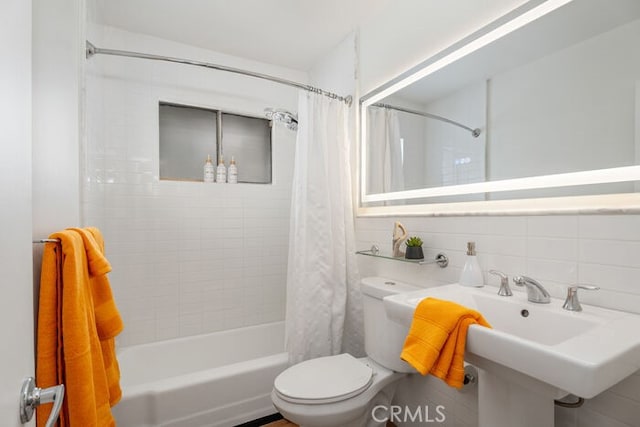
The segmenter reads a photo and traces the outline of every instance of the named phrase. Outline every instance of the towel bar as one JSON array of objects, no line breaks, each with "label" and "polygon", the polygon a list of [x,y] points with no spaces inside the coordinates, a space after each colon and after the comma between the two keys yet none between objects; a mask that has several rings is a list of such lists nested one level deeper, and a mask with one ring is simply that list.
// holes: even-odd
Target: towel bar
[{"label": "towel bar", "polygon": [[32,243],[60,243],[60,240],[58,239],[52,239],[46,238],[48,239],[43,239],[33,240]]}]

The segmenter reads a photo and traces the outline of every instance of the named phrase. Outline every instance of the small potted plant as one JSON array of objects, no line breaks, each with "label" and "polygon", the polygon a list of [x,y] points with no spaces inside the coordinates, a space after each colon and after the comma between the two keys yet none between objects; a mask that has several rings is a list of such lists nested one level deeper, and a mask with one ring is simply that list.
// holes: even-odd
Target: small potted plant
[{"label": "small potted plant", "polygon": [[405,243],[407,247],[406,249],[405,258],[408,259],[424,259],[424,255],[422,247],[423,242],[421,238],[416,236],[412,236]]}]

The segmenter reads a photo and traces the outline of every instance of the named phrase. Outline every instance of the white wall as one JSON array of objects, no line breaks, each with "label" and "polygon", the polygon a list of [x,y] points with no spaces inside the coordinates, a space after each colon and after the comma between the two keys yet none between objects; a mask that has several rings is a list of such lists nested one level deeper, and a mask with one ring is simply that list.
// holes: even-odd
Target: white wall
[{"label": "white wall", "polygon": [[[419,235],[425,240],[427,257],[442,250],[450,256],[451,266],[442,270],[434,266],[408,266],[404,263],[360,257],[361,275],[385,275],[422,286],[432,286],[457,281],[463,263],[465,243],[469,240],[477,241],[480,264],[485,271],[492,268],[502,269],[509,274],[526,274],[541,280],[554,296],[563,297],[567,285],[577,281],[596,284],[602,287],[601,291],[580,296],[584,302],[640,313],[640,215],[574,215],[567,216],[465,217],[357,218],[356,225],[358,247],[364,249],[375,243],[386,249],[390,244],[393,222],[399,219],[406,225],[410,233]],[[462,1],[456,2],[415,1],[392,4],[377,22],[365,25],[360,31],[360,93],[365,93],[521,3],[517,1],[489,2]],[[611,427],[636,426],[640,409],[640,374],[636,374],[576,410],[556,409],[556,425],[570,427]],[[426,401],[431,404],[444,404],[448,409],[450,426],[477,426],[475,393],[462,394],[428,378],[413,378],[407,387],[399,390],[399,404],[424,405]],[[497,286],[497,279],[487,278],[490,286]]]},{"label": "white wall", "polygon": [[78,226],[80,222],[80,181],[79,170],[81,123],[80,102],[83,73],[84,26],[83,22],[84,0],[64,0],[60,1],[34,0],[33,5],[33,232],[35,238],[45,238],[52,233],[64,228]]},{"label": "white wall", "polygon": [[0,260],[2,295],[0,299],[0,334],[4,342],[0,363],[0,418],[6,427],[17,427],[21,425],[18,415],[19,405],[18,398],[23,379],[34,374],[33,336],[33,294],[31,272],[31,151],[32,129],[31,75],[32,3],[21,0],[11,0],[0,3],[0,92],[2,96],[0,103],[0,116],[2,120],[2,131],[0,137],[0,225],[3,234],[0,243]]},{"label": "white wall", "polygon": [[[79,174],[80,140],[82,121],[80,103],[84,69],[82,64],[84,39],[83,17],[85,0],[62,0],[56,1],[36,0],[31,2],[32,36],[30,50],[32,63],[31,86],[32,115],[31,120],[32,138],[29,145],[30,149],[29,215],[22,213],[23,218],[30,221],[30,233],[33,239],[45,238],[61,229],[80,225],[80,181]],[[30,246],[29,256],[33,260],[28,277],[33,283],[29,313],[33,308],[37,317],[41,256],[44,245],[36,244]]]},{"label": "white wall", "polygon": [[[81,89],[84,82],[84,24],[83,19],[85,0],[62,0],[58,1],[36,0],[32,2],[33,33],[32,50],[33,71],[32,80],[32,100],[33,104],[32,125],[32,231],[33,239],[42,239],[59,230],[80,225],[80,140],[82,132]],[[37,314],[41,263],[43,244],[33,245],[33,257],[34,306]]]},{"label": "white wall", "polygon": [[[191,335],[284,319],[286,270],[291,185],[295,134],[279,124],[273,128],[273,185],[246,184],[228,185],[158,180],[158,104],[159,100],[261,116],[265,107],[282,107],[296,112],[297,94],[295,89],[246,77],[180,65],[126,58],[95,56],[89,63],[87,90],[87,136],[82,209],[86,224],[99,226],[105,234],[107,255],[113,266],[110,280],[126,326],[118,343],[128,345]],[[203,50],[160,39],[92,25],[88,31],[97,46],[153,53],[219,63],[306,82],[306,74]],[[237,159],[239,169],[243,159]]]}]

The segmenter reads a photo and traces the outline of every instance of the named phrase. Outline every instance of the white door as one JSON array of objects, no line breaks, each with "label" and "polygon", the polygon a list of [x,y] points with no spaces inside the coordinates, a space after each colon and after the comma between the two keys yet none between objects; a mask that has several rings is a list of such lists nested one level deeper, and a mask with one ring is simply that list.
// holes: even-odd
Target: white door
[{"label": "white door", "polygon": [[32,211],[31,200],[31,1],[21,0],[0,0],[0,290],[0,390],[0,425],[7,427],[20,426],[19,411],[19,397],[23,379],[34,374],[34,338],[31,224]]}]

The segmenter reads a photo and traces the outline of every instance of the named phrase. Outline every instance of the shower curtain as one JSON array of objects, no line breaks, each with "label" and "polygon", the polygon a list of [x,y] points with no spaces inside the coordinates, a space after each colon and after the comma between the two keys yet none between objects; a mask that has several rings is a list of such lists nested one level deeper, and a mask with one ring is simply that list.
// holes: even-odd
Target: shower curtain
[{"label": "shower curtain", "polygon": [[344,102],[302,90],[299,95],[299,125],[296,142],[288,261],[286,322],[286,347],[292,364],[303,360],[346,352],[359,356],[364,354],[362,304],[355,254],[354,219],[351,193],[350,144],[348,133],[348,110]]},{"label": "shower curtain", "polygon": [[396,111],[385,108],[370,106],[368,110],[368,128],[367,132],[369,144],[368,151],[368,172],[367,192],[373,194],[404,190],[404,183],[402,149],[399,119]]}]

